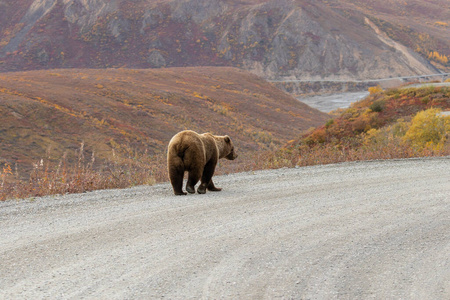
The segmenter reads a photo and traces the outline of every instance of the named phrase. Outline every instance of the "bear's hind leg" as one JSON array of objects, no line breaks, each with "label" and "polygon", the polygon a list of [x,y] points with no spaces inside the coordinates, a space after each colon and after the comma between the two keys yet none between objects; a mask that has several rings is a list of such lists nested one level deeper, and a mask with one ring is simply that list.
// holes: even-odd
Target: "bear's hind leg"
[{"label": "bear's hind leg", "polygon": [[183,180],[184,174],[184,168],[182,165],[182,161],[181,164],[175,165],[173,164],[169,166],[169,176],[173,189],[175,195],[186,195],[187,193],[182,191]]},{"label": "bear's hind leg", "polygon": [[195,186],[198,182],[200,179],[201,175],[201,171],[195,170],[190,170],[188,173],[188,180],[186,184],[186,188],[187,192],[191,193],[191,194],[195,193]]}]

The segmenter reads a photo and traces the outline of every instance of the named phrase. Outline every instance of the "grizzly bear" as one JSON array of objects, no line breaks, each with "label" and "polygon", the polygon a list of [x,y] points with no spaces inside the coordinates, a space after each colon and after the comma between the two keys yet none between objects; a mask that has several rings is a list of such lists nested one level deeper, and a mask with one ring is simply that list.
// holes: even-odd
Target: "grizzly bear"
[{"label": "grizzly bear", "polygon": [[234,146],[229,136],[218,136],[207,133],[199,134],[190,130],[186,130],[176,134],[170,141],[168,147],[167,159],[169,178],[173,187],[175,195],[187,195],[182,189],[184,173],[188,171],[188,178],[186,186],[187,193],[195,193],[195,186],[201,178],[201,183],[197,190],[200,195],[206,193],[206,188],[210,191],[219,191],[222,189],[215,187],[212,179],[217,163],[220,158],[225,158],[229,160],[234,160],[237,156],[234,149]]}]

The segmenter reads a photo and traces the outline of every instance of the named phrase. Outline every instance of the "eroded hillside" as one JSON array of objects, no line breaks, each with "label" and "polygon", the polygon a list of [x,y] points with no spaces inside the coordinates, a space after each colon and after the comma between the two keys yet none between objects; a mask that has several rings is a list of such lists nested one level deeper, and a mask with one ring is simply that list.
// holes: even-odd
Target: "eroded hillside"
[{"label": "eroded hillside", "polygon": [[[121,0],[109,1],[103,0],[87,1],[75,0],[61,1],[53,0],[37,1],[28,0],[17,2],[0,1],[0,71],[26,70],[68,67],[85,68],[125,67],[132,68],[146,68],[200,66],[231,66],[245,69],[268,79],[291,78],[314,79],[380,78],[392,76],[434,73],[438,71],[427,61],[429,53],[450,56],[449,33],[447,21],[450,17],[448,1],[439,0],[427,1],[427,6],[419,5],[421,1],[390,1],[389,6],[381,5],[381,1],[374,1],[250,0],[242,1],[226,0],[179,0],[163,1],[149,0],[129,1]],[[364,20],[368,17],[394,39],[408,47],[416,63],[412,65],[405,55],[384,42],[379,36]],[[435,61],[437,67],[444,67],[449,64]],[[435,8],[440,8],[439,13],[434,14]]]}]

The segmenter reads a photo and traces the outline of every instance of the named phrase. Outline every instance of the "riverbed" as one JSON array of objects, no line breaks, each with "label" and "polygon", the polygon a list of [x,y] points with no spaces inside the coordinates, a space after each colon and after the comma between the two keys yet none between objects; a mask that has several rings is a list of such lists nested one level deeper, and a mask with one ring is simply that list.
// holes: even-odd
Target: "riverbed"
[{"label": "riverbed", "polygon": [[307,104],[312,107],[324,112],[328,113],[339,108],[348,108],[351,103],[359,101],[363,99],[369,95],[369,92],[365,91],[363,92],[356,92],[333,94],[321,95],[306,97],[298,97],[297,99],[302,102]]}]

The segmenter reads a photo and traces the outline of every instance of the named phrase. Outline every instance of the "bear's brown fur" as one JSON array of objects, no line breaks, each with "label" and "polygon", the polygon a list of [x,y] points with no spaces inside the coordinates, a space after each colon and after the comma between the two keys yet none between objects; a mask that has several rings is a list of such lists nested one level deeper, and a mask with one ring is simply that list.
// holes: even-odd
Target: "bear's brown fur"
[{"label": "bear's brown fur", "polygon": [[233,161],[237,156],[234,150],[234,146],[229,136],[216,136],[209,133],[199,134],[191,130],[187,130],[178,133],[169,141],[167,159],[169,178],[173,187],[175,195],[187,195],[182,189],[184,173],[188,171],[188,180],[186,186],[187,193],[195,193],[195,186],[200,179],[201,183],[197,190],[198,193],[202,194],[206,193],[206,189],[213,191],[220,191],[221,189],[214,186],[212,179],[217,163],[220,158],[225,158]]}]

